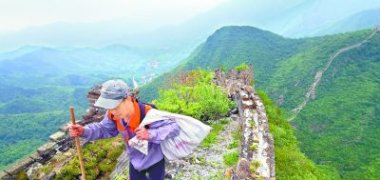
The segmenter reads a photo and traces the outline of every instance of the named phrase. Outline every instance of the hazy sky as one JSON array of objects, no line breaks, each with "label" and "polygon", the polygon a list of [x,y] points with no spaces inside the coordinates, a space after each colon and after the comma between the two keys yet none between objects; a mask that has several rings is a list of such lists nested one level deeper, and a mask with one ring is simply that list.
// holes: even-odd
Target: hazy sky
[{"label": "hazy sky", "polygon": [[57,22],[95,22],[121,18],[131,22],[148,21],[160,21],[161,24],[174,24],[179,23],[200,13],[205,12],[217,6],[222,3],[231,0],[143,0],[0,0],[0,32],[17,30],[31,26],[37,26]]}]

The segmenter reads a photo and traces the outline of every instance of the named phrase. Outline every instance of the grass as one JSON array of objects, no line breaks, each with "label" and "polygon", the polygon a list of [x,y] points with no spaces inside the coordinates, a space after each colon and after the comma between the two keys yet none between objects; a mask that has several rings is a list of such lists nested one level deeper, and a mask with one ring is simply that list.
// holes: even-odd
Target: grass
[{"label": "grass", "polygon": [[239,151],[237,150],[233,150],[229,152],[228,152],[223,155],[224,163],[228,166],[233,166],[237,164],[239,157]]},{"label": "grass", "polygon": [[255,151],[257,148],[257,144],[253,144],[250,146],[250,150]]},{"label": "grass", "polygon": [[241,128],[239,125],[239,128],[238,128],[232,133],[232,137],[233,139],[231,143],[229,144],[228,149],[232,149],[237,148],[240,146],[240,142],[242,134]]},{"label": "grass", "polygon": [[240,143],[240,141],[233,140],[228,146],[228,149],[233,149],[239,147]]},{"label": "grass", "polygon": [[219,170],[221,171],[219,171],[215,173],[210,175],[210,180],[220,180],[224,179],[224,175],[223,171]]},{"label": "grass", "polygon": [[253,127],[255,126],[255,121],[252,119],[253,120],[249,121],[250,126]]},{"label": "grass", "polygon": [[203,140],[200,146],[203,148],[209,148],[214,144],[217,142],[219,134],[229,122],[230,121],[226,119],[222,119],[222,120],[214,122],[215,123],[211,124],[212,129],[208,136]]},{"label": "grass", "polygon": [[294,131],[287,120],[284,117],[280,108],[273,104],[269,97],[262,91],[257,91],[262,100],[265,106],[269,122],[270,131],[274,138],[275,153],[276,179],[340,179],[336,171],[326,166],[317,165],[304,154],[300,150],[298,142],[294,134]]},{"label": "grass", "polygon": [[234,68],[239,72],[246,70],[250,69],[249,68],[249,65],[245,63],[243,63],[239,65]]},{"label": "grass", "polygon": [[260,166],[260,162],[258,161],[251,161],[250,166],[250,170],[252,174],[254,174],[259,166]]}]

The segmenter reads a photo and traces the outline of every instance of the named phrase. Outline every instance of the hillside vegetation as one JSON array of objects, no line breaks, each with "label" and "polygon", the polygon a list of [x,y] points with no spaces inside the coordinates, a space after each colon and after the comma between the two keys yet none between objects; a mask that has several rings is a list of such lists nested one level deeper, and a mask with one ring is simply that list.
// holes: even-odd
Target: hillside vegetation
[{"label": "hillside vegetation", "polygon": [[320,71],[325,70],[305,106],[293,120],[292,124],[296,129],[296,135],[300,140],[301,149],[309,157],[318,164],[336,168],[342,179],[367,177],[371,178],[380,177],[375,173],[367,173],[379,168],[378,160],[380,156],[377,146],[380,144],[379,133],[380,120],[378,115],[380,86],[378,69],[380,65],[380,34],[371,29],[348,33],[313,38],[289,39],[252,27],[225,27],[218,30],[201,45],[171,74],[162,75],[159,79],[142,90],[142,94],[153,94],[152,98],[159,87],[170,87],[170,80],[179,72],[199,68],[211,69],[220,67],[231,68],[241,63],[253,64],[256,88],[264,90],[283,110],[285,118],[290,118],[294,116],[293,110],[303,103],[312,84],[316,82],[316,76]]},{"label": "hillside vegetation", "polygon": [[[158,98],[153,101],[158,108],[176,113],[181,113],[192,116],[212,125],[213,129],[209,136],[204,140],[199,148],[208,149],[220,139],[223,139],[225,135],[221,132],[229,122],[223,119],[229,110],[236,105],[227,98],[227,94],[219,87],[211,83],[214,73],[202,70],[196,70],[182,74],[182,78],[178,80],[173,88],[167,89],[162,89]],[[280,108],[273,104],[269,97],[262,91],[258,92],[262,99],[266,109],[269,120],[270,131],[274,137],[275,147],[275,154],[276,178],[281,179],[337,179],[339,174],[330,167],[317,165],[300,151],[299,144],[290,125],[283,116]],[[120,150],[124,147],[118,145],[115,149],[110,147],[120,143],[120,137],[112,140],[104,140],[85,146],[84,151],[84,160],[91,163],[85,163],[87,171],[87,175],[90,179],[103,177],[111,172],[116,160],[115,155],[120,154]],[[225,154],[220,154],[224,160],[225,166],[236,166],[238,158],[237,149],[240,143],[240,136],[243,135],[234,129],[235,134],[233,140],[226,150]],[[62,179],[75,177],[79,177],[79,164],[76,157],[61,169],[56,179]],[[219,172],[219,174],[215,174],[216,179],[223,177],[223,172]],[[227,149],[236,149],[236,153],[227,153]],[[99,148],[107,149],[107,153],[102,153]],[[46,166],[41,170],[52,169],[52,167]],[[124,175],[117,177],[123,179]],[[203,98],[205,97],[214,97],[212,98]],[[223,120],[219,121],[220,117]]]},{"label": "hillside vegetation", "polygon": [[153,77],[173,67],[177,63],[163,61],[168,55],[153,51],[145,51],[121,45],[112,45],[101,49],[85,48],[62,49],[56,48],[34,47],[35,46],[21,48],[17,50],[0,54],[0,129],[0,170],[21,158],[33,152],[41,145],[48,140],[49,135],[58,130],[61,126],[69,121],[69,114],[68,107],[72,105],[76,108],[77,115],[83,115],[88,103],[86,96],[91,87],[111,78],[124,78],[130,85],[133,77],[141,84]]}]

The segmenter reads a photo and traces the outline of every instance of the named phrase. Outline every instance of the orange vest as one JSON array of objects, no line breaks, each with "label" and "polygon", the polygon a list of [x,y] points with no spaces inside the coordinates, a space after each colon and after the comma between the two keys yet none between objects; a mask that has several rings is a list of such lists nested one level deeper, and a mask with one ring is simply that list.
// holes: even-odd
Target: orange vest
[{"label": "orange vest", "polygon": [[[135,129],[139,126],[141,119],[140,114],[141,114],[140,110],[141,111],[138,103],[136,100],[132,100],[134,108],[135,111],[130,120],[128,125],[130,129],[130,132],[134,133]],[[124,131],[126,130],[124,126],[120,122],[120,118],[116,116],[115,116],[110,112],[108,112],[108,118],[112,120],[116,123],[117,129],[120,131]],[[152,107],[148,105],[143,105],[145,106],[145,110],[144,114],[146,114]]]}]

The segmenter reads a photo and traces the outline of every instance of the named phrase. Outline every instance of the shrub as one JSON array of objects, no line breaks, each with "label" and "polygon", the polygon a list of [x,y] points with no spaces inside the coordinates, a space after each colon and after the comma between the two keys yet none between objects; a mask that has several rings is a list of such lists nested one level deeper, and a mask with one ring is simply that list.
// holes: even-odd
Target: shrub
[{"label": "shrub", "polygon": [[211,72],[207,72],[202,70],[194,70],[180,78],[180,83],[174,84],[172,89],[164,90],[166,91],[161,90],[159,93],[159,98],[153,101],[154,105],[155,103],[159,109],[165,110],[170,112],[188,115],[198,119],[206,121],[212,119],[217,119],[224,116],[228,111],[228,110],[234,106],[234,102],[230,101],[227,96],[220,87],[212,84],[211,80],[213,76]]},{"label": "shrub", "polygon": [[239,65],[234,68],[239,72],[246,70],[250,69],[249,68],[249,65],[245,63],[243,63]]}]

